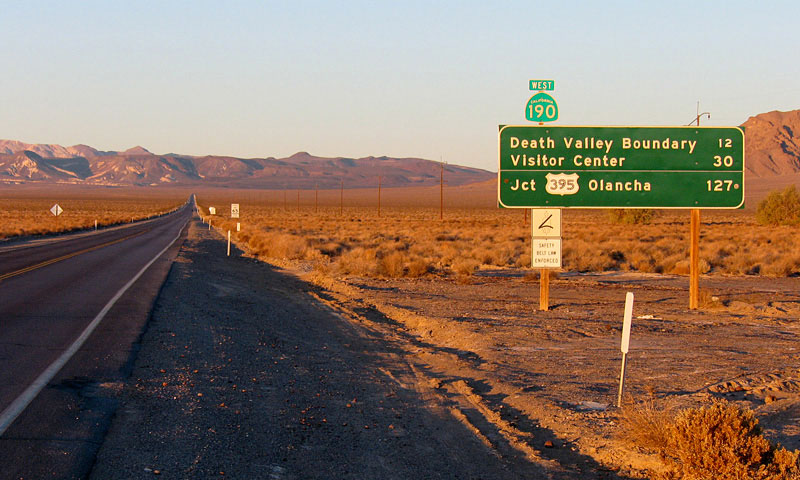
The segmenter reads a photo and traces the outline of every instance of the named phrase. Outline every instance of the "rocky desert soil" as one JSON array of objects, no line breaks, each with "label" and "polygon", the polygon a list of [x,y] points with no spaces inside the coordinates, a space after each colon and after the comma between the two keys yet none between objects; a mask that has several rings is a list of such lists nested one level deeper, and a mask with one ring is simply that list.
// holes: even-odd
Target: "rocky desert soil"
[{"label": "rocky desert soil", "polygon": [[722,397],[754,409],[769,438],[789,448],[800,448],[800,343],[800,278],[702,277],[703,308],[688,310],[688,278],[681,276],[617,273],[591,275],[563,273],[551,283],[551,310],[538,312],[538,282],[520,270],[482,270],[466,282],[448,278],[402,279],[331,278],[308,271],[301,265],[269,265],[240,252],[227,259],[221,236],[195,223],[156,304],[130,383],[122,392],[122,404],[98,458],[91,478],[302,478],[549,478],[558,479],[647,478],[649,469],[659,469],[658,459],[618,439],[620,410],[615,407],[621,359],[619,348],[625,293],[634,292],[634,318],[627,370],[625,403],[654,398],[684,407]]}]

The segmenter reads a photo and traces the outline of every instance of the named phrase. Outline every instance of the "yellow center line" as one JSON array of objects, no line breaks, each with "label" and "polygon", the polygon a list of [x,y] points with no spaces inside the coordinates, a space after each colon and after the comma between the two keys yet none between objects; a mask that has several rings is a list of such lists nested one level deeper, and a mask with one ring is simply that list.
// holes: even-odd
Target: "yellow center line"
[{"label": "yellow center line", "polygon": [[150,231],[150,229],[109,242],[75,252],[49,260],[12,272],[0,275],[0,281],[50,265],[73,257],[109,246],[134,238]]}]

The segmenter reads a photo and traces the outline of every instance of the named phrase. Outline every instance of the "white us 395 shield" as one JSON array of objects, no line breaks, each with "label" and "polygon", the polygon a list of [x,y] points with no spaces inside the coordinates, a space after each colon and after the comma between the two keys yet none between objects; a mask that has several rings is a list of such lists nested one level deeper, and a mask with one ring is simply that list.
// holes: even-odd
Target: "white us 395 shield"
[{"label": "white us 395 shield", "polygon": [[546,192],[553,195],[569,195],[576,194],[579,190],[579,186],[578,181],[579,177],[577,173],[567,174],[562,173],[558,174],[548,173],[546,176]]}]

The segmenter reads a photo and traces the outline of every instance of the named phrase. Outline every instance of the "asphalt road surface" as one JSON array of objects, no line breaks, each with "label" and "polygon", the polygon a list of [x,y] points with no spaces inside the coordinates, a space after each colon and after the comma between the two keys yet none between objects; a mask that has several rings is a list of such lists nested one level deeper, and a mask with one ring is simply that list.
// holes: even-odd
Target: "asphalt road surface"
[{"label": "asphalt road surface", "polygon": [[90,469],[116,406],[114,391],[129,374],[138,344],[154,301],[185,236],[185,225],[194,213],[194,204],[192,200],[173,214],[127,226],[47,240],[8,245],[0,247],[0,478],[84,478]]}]

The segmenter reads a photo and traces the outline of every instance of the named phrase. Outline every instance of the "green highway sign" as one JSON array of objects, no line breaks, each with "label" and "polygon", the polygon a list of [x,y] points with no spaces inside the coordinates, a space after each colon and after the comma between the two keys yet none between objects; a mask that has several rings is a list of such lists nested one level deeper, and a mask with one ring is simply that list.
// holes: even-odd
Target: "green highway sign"
[{"label": "green highway sign", "polygon": [[530,98],[526,106],[526,119],[530,121],[539,122],[551,122],[558,119],[558,108],[554,99],[548,94],[540,92]]},{"label": "green highway sign", "polygon": [[554,80],[529,80],[529,89],[536,91],[554,91]]},{"label": "green highway sign", "polygon": [[501,126],[499,136],[498,198],[501,206],[515,208],[553,207],[598,208],[740,208],[744,202],[744,133],[738,127],[679,127],[527,126]]}]

